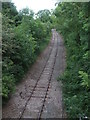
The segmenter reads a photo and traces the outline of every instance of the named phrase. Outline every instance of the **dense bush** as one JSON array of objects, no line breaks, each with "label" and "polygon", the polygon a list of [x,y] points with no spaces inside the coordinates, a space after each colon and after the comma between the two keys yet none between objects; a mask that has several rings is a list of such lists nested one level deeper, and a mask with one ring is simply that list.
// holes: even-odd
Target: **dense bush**
[{"label": "dense bush", "polygon": [[2,62],[2,92],[3,102],[9,98],[11,93],[15,90],[15,84],[19,81],[20,81],[27,71],[31,64],[35,61],[38,54],[45,48],[49,41],[48,37],[50,37],[50,33],[51,25],[49,21],[44,22],[39,19],[41,18],[34,19],[34,15],[33,11],[32,11],[27,8],[24,9],[19,12],[18,13],[13,3],[7,2],[9,3],[3,3],[2,6],[2,16],[3,14],[2,23],[2,42],[3,40],[2,49],[2,57],[3,55]]},{"label": "dense bush", "polygon": [[90,95],[90,79],[89,75],[90,71],[90,64],[88,56],[90,53],[90,51],[88,45],[89,40],[90,36],[89,32],[90,26],[90,3],[59,3],[59,4],[54,12],[55,16],[56,14],[57,22],[57,30],[63,35],[66,47],[66,53],[67,59],[66,57],[67,64],[66,69],[60,80],[62,80],[63,84],[64,101],[66,106],[66,110],[68,117],[76,118],[77,117],[82,117],[86,116],[90,117],[90,105],[89,101]]}]

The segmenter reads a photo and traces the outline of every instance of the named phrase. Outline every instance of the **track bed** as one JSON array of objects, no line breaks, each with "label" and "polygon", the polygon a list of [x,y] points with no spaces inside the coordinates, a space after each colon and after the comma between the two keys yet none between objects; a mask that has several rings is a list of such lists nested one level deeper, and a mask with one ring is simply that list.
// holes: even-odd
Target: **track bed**
[{"label": "track bed", "polygon": [[16,89],[16,93],[13,95],[9,101],[6,106],[3,107],[3,118],[20,118],[18,119],[25,118],[39,118],[37,119],[46,118],[61,118],[65,117],[64,114],[62,98],[62,91],[60,83],[57,81],[57,77],[64,71],[65,67],[65,49],[63,43],[63,41],[58,33],[53,28],[52,33],[52,39],[50,42],[50,43],[43,53],[39,56],[36,62],[28,72],[26,76],[22,81],[17,87]]}]

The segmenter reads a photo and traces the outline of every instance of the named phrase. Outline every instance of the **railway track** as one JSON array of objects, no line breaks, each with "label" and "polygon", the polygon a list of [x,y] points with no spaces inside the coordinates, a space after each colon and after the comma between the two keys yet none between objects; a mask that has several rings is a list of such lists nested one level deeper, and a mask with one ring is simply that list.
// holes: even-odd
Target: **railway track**
[{"label": "railway track", "polygon": [[[56,47],[55,58],[54,57],[54,62],[52,66],[51,74],[49,79],[47,88],[46,92],[43,103],[41,111],[40,111],[38,119],[41,120],[42,115],[45,104],[48,94],[48,93],[50,86],[51,81],[54,68],[56,60],[57,53],[58,51],[58,47]],[[58,41],[56,39],[57,43],[56,45],[58,46]],[[57,37],[57,36],[53,39],[55,40]]]},{"label": "railway track", "polygon": [[19,86],[17,86],[17,90],[15,94],[12,97],[8,104],[3,109],[3,118],[17,118],[20,120],[23,118],[36,118],[39,120],[43,118],[62,118],[63,116],[62,95],[59,84],[58,83],[56,80],[56,78],[60,75],[60,71],[62,73],[64,67],[63,62],[63,58],[64,52],[63,48],[64,48],[62,39],[61,38],[54,28],[52,31],[52,37],[51,41],[49,45],[45,51],[43,55],[41,55],[35,64],[27,75]]},{"label": "railway track", "polygon": [[[33,88],[31,93],[27,101],[26,102],[26,103],[22,112],[20,116],[19,120],[24,117],[25,111],[27,111],[27,107],[28,103],[32,102],[31,100],[32,98],[36,98],[37,99],[36,101],[38,102],[38,98],[42,98],[43,100],[42,99],[42,104],[40,108],[40,109],[37,114],[37,118],[40,120],[42,116],[43,111],[46,100],[48,96],[48,92],[50,88],[50,85],[53,72],[56,60],[57,53],[58,49],[57,44],[58,46],[57,35],[57,34],[55,30],[53,30],[52,34],[53,32],[52,42],[53,46],[52,44],[52,48],[50,52],[49,57],[48,57],[45,65],[42,71],[41,72],[41,73],[37,81],[36,82],[35,86],[32,86],[32,88]],[[39,89],[43,88],[44,90],[44,91],[42,96],[38,96],[36,93],[34,96],[34,94],[37,90],[38,88],[38,91],[42,91]],[[30,103],[29,106],[30,108]]]}]

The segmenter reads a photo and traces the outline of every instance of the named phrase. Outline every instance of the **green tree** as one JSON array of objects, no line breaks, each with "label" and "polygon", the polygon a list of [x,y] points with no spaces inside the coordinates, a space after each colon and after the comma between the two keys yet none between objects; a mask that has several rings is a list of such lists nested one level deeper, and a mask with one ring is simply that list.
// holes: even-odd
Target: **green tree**
[{"label": "green tree", "polygon": [[33,64],[36,59],[38,54],[46,47],[49,41],[50,33],[50,23],[44,22],[44,23],[39,19],[34,19],[34,15],[33,11],[27,8],[24,9],[18,12],[17,12],[16,8],[13,3],[9,2],[11,3],[3,3],[2,14],[3,14],[2,23],[2,42],[3,40],[2,49],[2,57],[3,55],[2,61],[3,65],[2,63],[2,93],[3,103],[7,102],[6,101],[14,91],[16,83],[20,81],[27,71],[29,67]]},{"label": "green tree", "polygon": [[88,98],[90,97],[89,91],[90,93],[90,87],[89,83],[90,79],[89,77],[90,69],[89,70],[90,64],[88,56],[90,52],[88,46],[89,36],[90,21],[89,23],[90,17],[88,10],[89,12],[90,10],[90,3],[59,3],[57,7],[54,12],[54,13],[56,16],[56,22],[57,20],[56,26],[57,30],[63,35],[65,44],[66,46],[67,56],[66,61],[67,59],[67,66],[63,76],[60,79],[62,80],[63,84],[64,97],[64,101],[66,106],[66,110],[69,118],[70,117],[74,118],[77,117],[81,117],[88,116],[89,118],[90,106]]},{"label": "green tree", "polygon": [[50,16],[51,14],[49,10],[45,9],[46,10],[41,10],[35,15],[37,15],[37,19],[38,17],[42,22],[46,22],[50,21]]}]

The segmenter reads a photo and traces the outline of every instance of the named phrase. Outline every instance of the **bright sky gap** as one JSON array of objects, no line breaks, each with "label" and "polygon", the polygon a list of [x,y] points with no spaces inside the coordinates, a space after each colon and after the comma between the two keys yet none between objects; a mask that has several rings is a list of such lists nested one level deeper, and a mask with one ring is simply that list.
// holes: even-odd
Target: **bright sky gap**
[{"label": "bright sky gap", "polygon": [[56,5],[55,7],[55,2],[56,4],[57,0],[12,0],[12,1],[15,5],[16,6],[18,11],[22,9],[27,7],[32,10],[36,13],[40,10],[49,9],[47,10],[55,9]]}]

